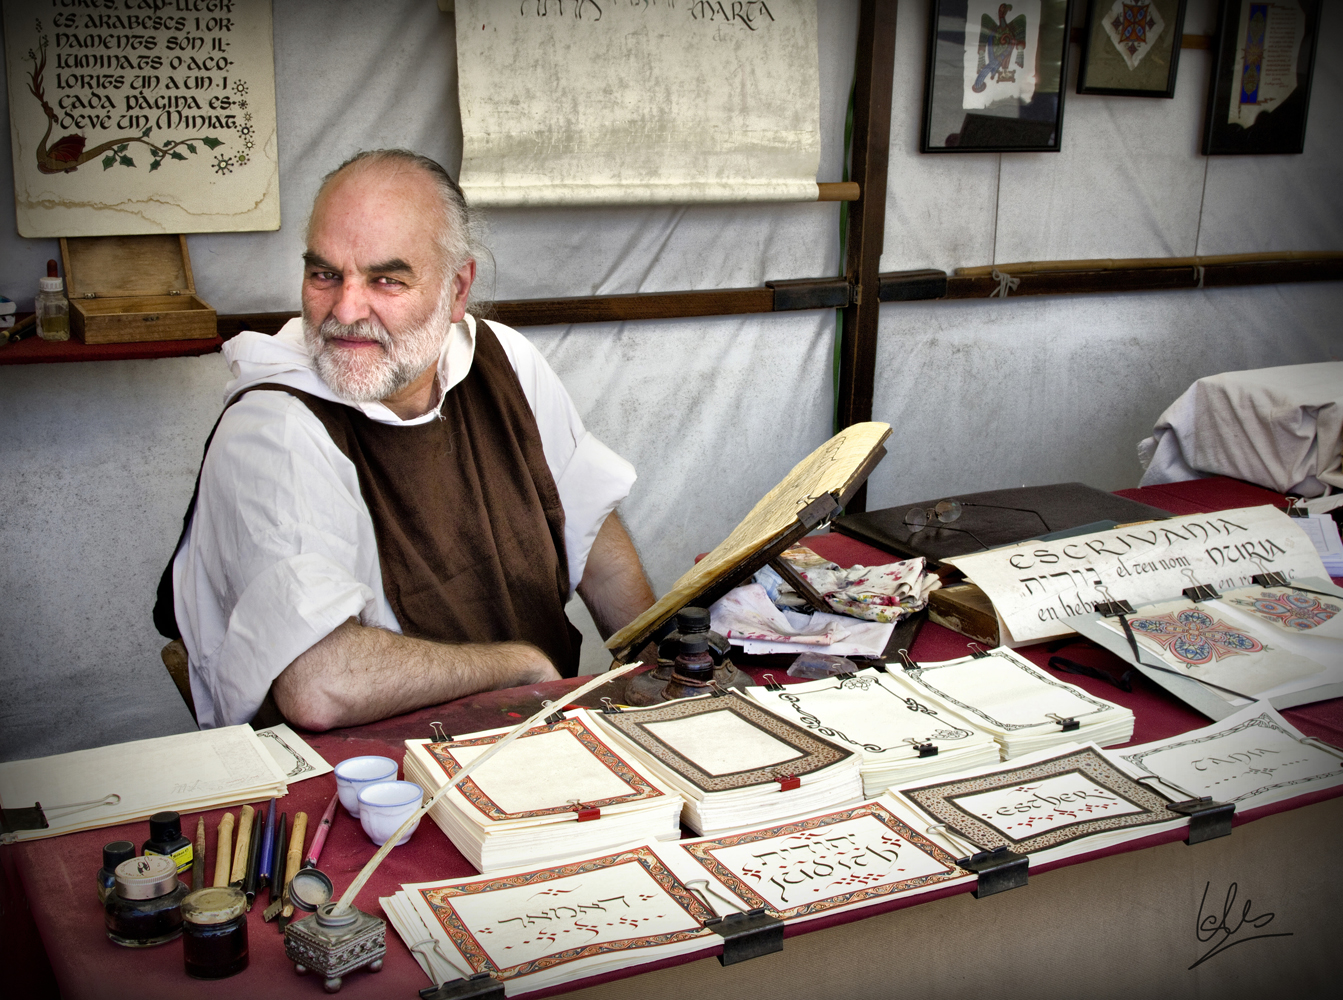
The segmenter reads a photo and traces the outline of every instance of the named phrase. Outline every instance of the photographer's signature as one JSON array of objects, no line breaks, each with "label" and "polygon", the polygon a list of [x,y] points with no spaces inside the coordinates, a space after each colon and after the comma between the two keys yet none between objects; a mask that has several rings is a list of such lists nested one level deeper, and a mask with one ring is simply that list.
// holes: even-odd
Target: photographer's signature
[{"label": "photographer's signature", "polygon": [[1234,882],[1230,884],[1219,916],[1214,909],[1205,916],[1204,911],[1211,882],[1205,884],[1205,889],[1199,910],[1196,928],[1196,935],[1200,943],[1212,945],[1208,951],[1190,966],[1190,970],[1236,945],[1265,938],[1293,936],[1292,932],[1260,933],[1236,937],[1244,931],[1259,931],[1269,926],[1275,918],[1273,911],[1251,916],[1252,900],[1247,898],[1237,913],[1233,911],[1239,886]]}]

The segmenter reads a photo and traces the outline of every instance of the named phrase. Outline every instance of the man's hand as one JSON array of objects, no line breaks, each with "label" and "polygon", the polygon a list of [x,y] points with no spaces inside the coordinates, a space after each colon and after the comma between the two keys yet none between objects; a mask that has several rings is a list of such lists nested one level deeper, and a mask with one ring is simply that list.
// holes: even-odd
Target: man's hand
[{"label": "man's hand", "polygon": [[360,625],[353,617],[293,661],[273,682],[272,691],[277,705],[287,720],[315,732],[374,721],[479,692],[560,679],[560,675],[542,651],[525,642],[478,644],[445,644]]},{"label": "man's hand", "polygon": [[656,599],[632,542],[617,513],[613,511],[602,524],[592,546],[581,581],[576,589],[591,613],[600,634],[605,639],[621,629],[654,603]]}]

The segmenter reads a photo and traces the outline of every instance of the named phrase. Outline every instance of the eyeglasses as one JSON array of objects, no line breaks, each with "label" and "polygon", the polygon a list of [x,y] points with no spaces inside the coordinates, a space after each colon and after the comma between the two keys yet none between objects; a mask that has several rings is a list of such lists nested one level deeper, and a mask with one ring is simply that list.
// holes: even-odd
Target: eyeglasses
[{"label": "eyeglasses", "polygon": [[987,550],[989,546],[984,543],[970,529],[946,527],[951,523],[960,518],[965,507],[969,506],[1018,511],[1032,514],[1038,518],[1046,531],[1052,530],[1038,510],[980,503],[964,502],[952,499],[941,501],[932,507],[913,507],[904,516],[904,524],[911,528],[911,534],[930,527],[936,530],[958,531],[970,535],[979,546]]}]

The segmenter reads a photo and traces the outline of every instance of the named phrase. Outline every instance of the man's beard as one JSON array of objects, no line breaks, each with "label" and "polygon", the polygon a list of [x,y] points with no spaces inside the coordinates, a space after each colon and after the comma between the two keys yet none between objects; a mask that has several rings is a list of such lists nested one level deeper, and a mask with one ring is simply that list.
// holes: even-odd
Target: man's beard
[{"label": "man's beard", "polygon": [[[434,311],[422,324],[402,331],[393,337],[377,319],[372,317],[350,325],[341,324],[331,315],[318,328],[314,328],[305,313],[303,321],[305,343],[321,380],[340,397],[351,402],[371,402],[386,399],[407,387],[439,360],[441,349],[451,326],[451,292],[446,288]],[[333,338],[376,341],[382,348],[376,352],[367,348],[345,349],[331,343]]]}]

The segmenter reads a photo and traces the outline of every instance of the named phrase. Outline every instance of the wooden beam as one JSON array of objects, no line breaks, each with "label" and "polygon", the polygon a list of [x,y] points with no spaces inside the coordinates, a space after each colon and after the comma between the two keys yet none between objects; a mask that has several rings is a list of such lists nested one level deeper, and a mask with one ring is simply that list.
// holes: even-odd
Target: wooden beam
[{"label": "wooden beam", "polygon": [[[840,428],[871,419],[880,305],[878,275],[884,237],[897,7],[895,0],[860,0],[851,159],[851,176],[859,185],[861,196],[849,209],[846,275],[854,287],[853,302],[844,309],[839,357],[839,393],[837,401],[837,422]],[[864,485],[849,502],[849,512],[865,510],[866,490]]]}]

